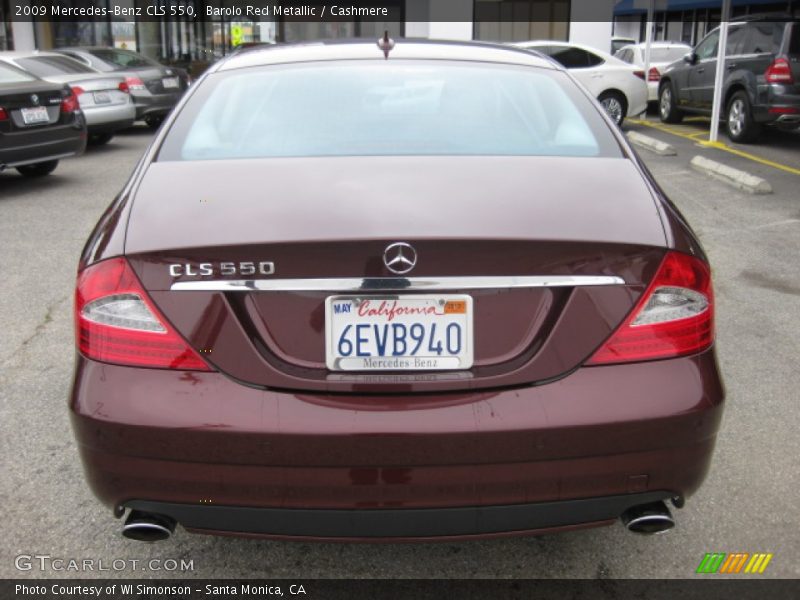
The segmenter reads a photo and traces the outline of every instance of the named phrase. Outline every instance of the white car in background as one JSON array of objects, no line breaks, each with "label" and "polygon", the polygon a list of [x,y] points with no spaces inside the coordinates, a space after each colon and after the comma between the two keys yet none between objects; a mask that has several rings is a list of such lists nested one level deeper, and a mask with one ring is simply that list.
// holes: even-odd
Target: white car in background
[{"label": "white car in background", "polygon": [[[679,42],[651,42],[650,67],[647,74],[648,102],[656,102],[658,99],[659,85],[661,74],[667,66],[681,59],[692,51],[692,46]],[[644,69],[645,65],[645,43],[640,43],[626,46],[617,51],[615,57],[634,66]]]},{"label": "white car in background", "polygon": [[638,115],[646,111],[648,90],[644,78],[644,71],[620,60],[609,54],[587,46],[556,41],[529,41],[512,44],[517,47],[542,53],[551,57],[562,65],[592,94],[599,100],[608,114],[620,126],[626,116]]}]

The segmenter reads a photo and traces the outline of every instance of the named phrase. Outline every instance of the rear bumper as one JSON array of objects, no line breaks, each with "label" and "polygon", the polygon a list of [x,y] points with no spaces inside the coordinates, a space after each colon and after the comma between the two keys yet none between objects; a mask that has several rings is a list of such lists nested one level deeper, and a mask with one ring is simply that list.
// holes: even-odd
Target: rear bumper
[{"label": "rear bumper", "polygon": [[183,91],[164,94],[152,94],[148,92],[139,92],[132,96],[135,105],[136,119],[141,119],[147,116],[166,116],[178,102],[182,96]]},{"label": "rear bumper", "polygon": [[606,497],[526,504],[422,509],[357,509],[345,510],[235,507],[136,501],[126,503],[127,508],[169,516],[191,531],[207,533],[322,540],[350,540],[354,538],[368,539],[374,541],[444,539],[482,536],[520,535],[611,524],[627,509],[635,506],[669,498],[670,494],[664,491]]},{"label": "rear bumper", "polygon": [[136,108],[131,102],[126,104],[106,106],[94,106],[84,111],[88,129],[90,134],[117,131],[132,126],[136,117]]},{"label": "rear bumper", "polygon": [[9,134],[0,134],[0,164],[9,168],[69,157],[80,154],[86,149],[86,130],[69,125],[64,125],[45,129],[21,132]]},{"label": "rear bumper", "polygon": [[414,538],[501,534],[606,522],[617,517],[628,507],[656,497],[689,496],[700,485],[708,469],[720,419],[724,393],[712,350],[697,356],[658,362],[581,369],[559,381],[536,387],[451,394],[400,396],[350,396],[264,391],[242,386],[219,374],[169,372],[104,365],[79,357],[71,402],[73,424],[90,487],[106,505],[155,510],[172,515],[187,528],[273,536]]}]

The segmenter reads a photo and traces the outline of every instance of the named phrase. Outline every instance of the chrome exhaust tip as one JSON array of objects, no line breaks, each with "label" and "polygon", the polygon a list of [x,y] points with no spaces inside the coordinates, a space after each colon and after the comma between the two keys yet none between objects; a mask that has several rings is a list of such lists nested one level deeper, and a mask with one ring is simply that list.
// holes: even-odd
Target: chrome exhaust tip
[{"label": "chrome exhaust tip", "polygon": [[150,542],[161,541],[167,539],[173,534],[176,524],[175,520],[168,516],[141,512],[136,510],[132,510],[127,518],[122,530],[122,535],[127,538],[139,541]]},{"label": "chrome exhaust tip", "polygon": [[621,517],[623,525],[631,532],[648,535],[659,534],[665,533],[675,526],[675,522],[668,508],[661,500],[657,502],[635,506],[627,510]]}]

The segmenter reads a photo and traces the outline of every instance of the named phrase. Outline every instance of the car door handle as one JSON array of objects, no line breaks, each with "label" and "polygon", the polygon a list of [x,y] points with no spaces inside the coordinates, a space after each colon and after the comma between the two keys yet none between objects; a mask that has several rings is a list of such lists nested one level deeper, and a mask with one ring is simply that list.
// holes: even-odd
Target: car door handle
[{"label": "car door handle", "polygon": [[739,66],[735,63],[731,64],[728,64],[727,66],[727,70],[733,70],[737,68]]},{"label": "car door handle", "polygon": [[705,70],[705,68],[703,67],[701,67],[695,70],[699,74],[703,73]]}]

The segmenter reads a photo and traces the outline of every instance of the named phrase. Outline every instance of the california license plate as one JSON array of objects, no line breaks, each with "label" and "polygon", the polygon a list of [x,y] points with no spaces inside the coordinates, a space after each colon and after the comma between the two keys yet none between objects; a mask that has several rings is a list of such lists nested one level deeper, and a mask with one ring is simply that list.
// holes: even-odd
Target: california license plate
[{"label": "california license plate", "polygon": [[170,89],[170,88],[174,89],[179,88],[179,79],[176,77],[170,77],[166,78],[163,78],[162,82],[164,89]]},{"label": "california license plate", "polygon": [[112,100],[110,94],[107,92],[94,92],[93,97],[95,104],[109,104]]},{"label": "california license plate", "polygon": [[33,108],[22,108],[21,113],[23,121],[26,125],[42,123],[49,123],[49,115],[46,107],[35,107]]},{"label": "california license plate", "polygon": [[326,366],[333,371],[420,371],[469,369],[473,363],[473,321],[472,298],[468,295],[405,295],[379,297],[331,296],[326,299]]}]

